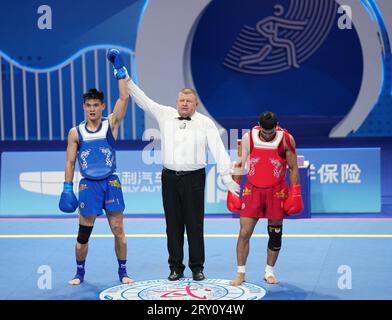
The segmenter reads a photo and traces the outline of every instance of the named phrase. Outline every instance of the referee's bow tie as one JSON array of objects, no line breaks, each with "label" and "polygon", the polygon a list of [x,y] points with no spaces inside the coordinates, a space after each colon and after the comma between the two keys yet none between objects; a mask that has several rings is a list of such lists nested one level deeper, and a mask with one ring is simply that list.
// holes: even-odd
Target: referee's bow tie
[{"label": "referee's bow tie", "polygon": [[189,117],[183,117],[181,116],[177,118],[180,120],[185,120],[189,121],[192,119],[188,116]]}]

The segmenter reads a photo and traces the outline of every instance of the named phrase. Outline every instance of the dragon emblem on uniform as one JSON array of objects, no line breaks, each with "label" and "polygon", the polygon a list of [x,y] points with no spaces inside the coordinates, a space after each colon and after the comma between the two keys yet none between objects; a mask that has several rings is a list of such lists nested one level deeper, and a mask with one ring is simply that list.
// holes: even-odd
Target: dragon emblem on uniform
[{"label": "dragon emblem on uniform", "polygon": [[270,161],[271,163],[274,167],[274,173],[273,173],[276,178],[279,178],[282,172],[282,166],[281,162],[280,162],[276,159],[271,158]]},{"label": "dragon emblem on uniform", "polygon": [[113,155],[113,154],[109,148],[100,148],[100,150],[106,157],[106,165],[110,167],[114,166],[113,165],[113,160],[114,162]]},{"label": "dragon emblem on uniform", "polygon": [[87,159],[91,152],[91,149],[88,149],[80,153],[81,164],[83,170],[87,169],[88,165],[87,163]]},{"label": "dragon emblem on uniform", "polygon": [[257,164],[260,160],[260,159],[258,156],[257,158],[253,158],[249,160],[249,171],[248,175],[251,176],[255,174],[255,170],[254,168],[255,164]]}]

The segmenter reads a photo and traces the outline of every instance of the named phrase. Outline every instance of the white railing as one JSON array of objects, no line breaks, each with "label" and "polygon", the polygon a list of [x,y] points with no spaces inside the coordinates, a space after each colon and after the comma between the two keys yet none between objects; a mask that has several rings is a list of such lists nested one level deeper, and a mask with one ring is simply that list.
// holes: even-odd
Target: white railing
[{"label": "white railing", "polygon": [[[0,140],[66,140],[68,129],[65,124],[66,119],[71,120],[72,126],[77,125],[77,111],[78,105],[76,92],[87,92],[87,76],[92,79],[95,87],[104,92],[108,115],[112,110],[114,102],[111,92],[111,81],[115,81],[110,63],[106,60],[106,54],[109,48],[115,47],[121,50],[123,56],[126,60],[126,65],[129,65],[131,75],[134,71],[135,53],[127,48],[117,46],[99,45],[82,49],[60,64],[49,68],[37,69],[22,65],[4,53],[0,51],[0,74],[2,78],[0,85]],[[126,117],[131,119],[131,131],[126,134],[123,120],[119,133],[119,139],[136,139],[136,111],[134,102],[130,99],[130,116]],[[99,72],[99,57],[105,55],[105,72]],[[70,83],[64,83],[64,69],[70,72]],[[16,74],[21,75],[21,92],[17,90]],[[35,110],[36,121],[29,120],[29,110]],[[40,81],[42,77],[46,78],[46,90],[40,87]],[[66,106],[65,97],[67,91],[70,91],[70,104]],[[43,138],[42,129],[45,125],[48,129],[48,135]],[[47,120],[42,117],[43,109],[47,107]],[[81,78],[81,88],[77,88],[76,77]],[[23,127],[17,127],[17,123],[21,122],[18,117],[23,117]],[[11,131],[5,129],[5,123],[11,123]],[[32,137],[32,126],[35,126],[36,137]],[[4,66],[9,65],[9,77],[6,73]],[[55,111],[59,120],[54,121],[53,116]],[[53,136],[54,129],[61,134]],[[92,53],[92,57],[87,58],[87,53]],[[22,100],[16,99],[19,95],[23,96]],[[52,89],[57,89],[58,93],[54,94]],[[10,106],[4,104],[9,100]],[[64,110],[72,110],[65,114]],[[59,81],[53,81],[56,76]],[[21,100],[23,105],[17,105]],[[54,104],[59,110],[54,110]],[[9,86],[10,90],[3,90]],[[89,67],[90,73],[86,74]],[[10,113],[5,111],[11,109]],[[19,109],[24,111],[18,113]]]}]

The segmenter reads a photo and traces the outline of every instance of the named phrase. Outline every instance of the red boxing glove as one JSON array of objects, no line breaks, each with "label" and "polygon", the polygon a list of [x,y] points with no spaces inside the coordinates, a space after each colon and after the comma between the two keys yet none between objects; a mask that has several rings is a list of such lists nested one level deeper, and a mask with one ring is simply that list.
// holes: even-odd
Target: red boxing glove
[{"label": "red boxing glove", "polygon": [[284,205],[284,211],[289,215],[301,213],[304,208],[304,207],[301,195],[301,185],[297,184],[298,185],[292,185],[291,184],[288,198],[285,200]]},{"label": "red boxing glove", "polygon": [[233,192],[228,191],[227,196],[227,207],[229,211],[234,213],[240,211],[242,203],[241,199],[237,195],[232,193]]}]

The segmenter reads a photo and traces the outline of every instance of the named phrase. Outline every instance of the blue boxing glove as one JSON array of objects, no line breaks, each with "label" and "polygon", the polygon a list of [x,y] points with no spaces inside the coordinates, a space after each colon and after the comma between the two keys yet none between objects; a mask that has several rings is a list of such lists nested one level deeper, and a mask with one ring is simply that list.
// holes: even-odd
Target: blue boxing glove
[{"label": "blue boxing glove", "polygon": [[72,213],[73,212],[77,209],[78,205],[78,201],[73,191],[73,184],[74,183],[65,181],[64,184],[63,190],[59,203],[59,209],[64,212],[68,213]]},{"label": "blue boxing glove", "polygon": [[118,70],[124,67],[124,63],[121,56],[120,51],[116,49],[109,49],[107,54],[107,58],[114,68]]},{"label": "blue boxing glove", "polygon": [[127,71],[124,65],[124,63],[119,50],[115,49],[110,49],[107,54],[107,58],[109,62],[113,65],[114,69],[114,74],[115,76],[118,80],[123,79],[127,79],[129,76]]}]

